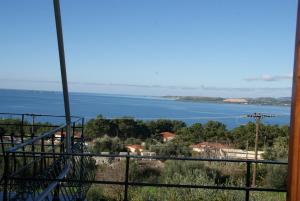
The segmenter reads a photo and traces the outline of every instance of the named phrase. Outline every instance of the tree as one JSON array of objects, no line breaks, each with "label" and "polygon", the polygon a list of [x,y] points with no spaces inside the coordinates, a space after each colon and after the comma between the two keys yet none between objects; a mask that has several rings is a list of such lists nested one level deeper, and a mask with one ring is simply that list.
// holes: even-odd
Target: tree
[{"label": "tree", "polygon": [[190,147],[185,145],[185,144],[176,143],[172,141],[170,141],[164,144],[158,144],[150,146],[150,150],[155,152],[160,156],[189,156],[191,155],[191,151]]},{"label": "tree", "polygon": [[187,126],[186,125],[183,121],[174,120],[170,120],[160,119],[158,120],[146,122],[148,123],[146,124],[150,131],[152,136],[156,136],[160,134],[162,132],[175,132],[175,133],[180,129]]},{"label": "tree", "polygon": [[287,160],[288,156],[288,138],[286,137],[279,137],[275,139],[272,147],[270,147],[267,149],[265,155],[264,153],[264,158],[270,160]]},{"label": "tree", "polygon": [[133,136],[135,136],[136,132],[136,121],[131,117],[127,117],[125,116],[119,119],[116,119],[112,120],[118,127],[118,134],[117,136],[123,140]]},{"label": "tree", "polygon": [[188,145],[197,143],[203,141],[204,130],[202,124],[198,123],[196,123],[188,127],[184,127],[180,129],[177,133],[177,136],[174,141],[184,143]]},{"label": "tree", "polygon": [[105,135],[109,135],[110,133],[110,121],[107,119],[103,118],[103,116],[101,115],[99,115],[95,118],[97,119],[92,119],[87,122],[84,128],[85,135],[88,139],[92,139],[97,137],[101,137]]},{"label": "tree", "polygon": [[106,135],[104,137],[100,138],[98,138],[95,140],[94,141],[93,151],[96,153],[107,152],[117,152],[124,151],[125,149],[122,142],[121,141],[118,137],[113,137],[113,138]]},{"label": "tree", "polygon": [[[250,122],[245,125],[242,125],[233,129],[231,132],[231,136],[232,141],[235,145],[238,148],[245,149],[247,148],[247,144],[248,142],[248,147],[253,148],[254,148],[255,140],[255,124],[252,122]],[[260,139],[261,141],[261,138]]]},{"label": "tree", "polygon": [[203,137],[205,141],[209,140],[212,141],[227,140],[229,137],[228,132],[226,128],[226,125],[220,122],[214,121],[209,121],[205,124],[204,125],[204,135]]}]

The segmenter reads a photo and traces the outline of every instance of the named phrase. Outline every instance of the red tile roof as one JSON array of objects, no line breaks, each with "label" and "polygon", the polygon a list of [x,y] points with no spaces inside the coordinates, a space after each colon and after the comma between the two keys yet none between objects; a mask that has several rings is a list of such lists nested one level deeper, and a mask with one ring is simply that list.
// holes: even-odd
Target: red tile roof
[{"label": "red tile roof", "polygon": [[159,134],[161,134],[163,138],[172,138],[173,136],[173,138],[177,136],[173,133],[169,132],[162,132]]},{"label": "red tile roof", "polygon": [[143,146],[136,144],[132,145],[128,145],[125,147],[129,148],[138,149],[143,149]]},{"label": "red tile roof", "polygon": [[[66,136],[66,132],[65,131],[63,132],[59,131],[54,134],[57,136],[61,136],[62,134],[63,137]],[[81,132],[79,132],[75,131],[74,134],[75,139],[76,138],[80,138],[81,136]]]}]

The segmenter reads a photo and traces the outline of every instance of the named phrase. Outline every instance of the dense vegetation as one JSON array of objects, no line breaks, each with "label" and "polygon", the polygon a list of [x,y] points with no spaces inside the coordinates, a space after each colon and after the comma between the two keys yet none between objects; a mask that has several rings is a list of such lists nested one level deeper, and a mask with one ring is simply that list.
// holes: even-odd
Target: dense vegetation
[{"label": "dense vegetation", "polygon": [[[215,121],[209,121],[204,124],[198,123],[188,126],[183,121],[171,120],[164,120],[142,121],[127,117],[112,120],[103,118],[102,116],[98,116],[97,118],[89,120],[85,126],[85,135],[88,140],[93,140],[100,146],[96,146],[99,151],[107,151],[116,152],[124,150],[123,144],[140,144],[144,141],[147,149],[154,150],[160,153],[170,152],[168,155],[172,155],[189,154],[184,150],[188,150],[190,145],[205,141],[216,142],[232,145],[232,147],[252,150],[254,149],[255,133],[255,124],[251,122],[244,125],[241,125],[231,130],[227,129],[225,124]],[[266,159],[284,159],[287,155],[288,134],[289,126],[268,125],[260,124],[260,136],[258,145],[260,150],[266,150]],[[163,144],[160,133],[165,131],[174,132],[177,136],[173,141]]]},{"label": "dense vegetation", "polygon": [[[192,154],[190,147],[191,144],[207,141],[229,144],[234,147],[244,149],[248,147],[250,150],[254,148],[255,130],[255,124],[250,122],[230,130],[223,123],[215,121],[209,121],[205,124],[197,123],[188,126],[183,121],[166,120],[142,121],[127,117],[111,120],[98,116],[97,118],[89,120],[85,126],[85,132],[86,140],[90,142],[91,150],[97,153],[104,152],[115,152],[126,151],[125,145],[132,144],[143,144],[147,150],[153,151],[160,155],[182,156],[191,156]],[[245,182],[245,164],[241,163],[232,164],[228,163],[180,161],[165,160],[167,161],[151,160],[152,161],[137,160],[131,160],[130,167],[130,181],[178,184],[195,184],[218,185],[244,186]],[[227,201],[243,200],[245,195],[242,191],[209,190],[201,189],[187,189],[144,187],[129,187],[129,198],[134,201],[163,200],[177,201],[182,200],[192,201],[197,200]],[[265,150],[264,158],[274,160],[287,160],[288,142],[288,126],[268,125],[261,124],[260,129],[259,150]],[[286,188],[286,179],[287,171],[286,166],[264,165],[258,165],[257,180],[257,185],[261,187]],[[93,185],[88,194],[88,201],[98,201],[102,200],[119,201],[123,200],[123,196],[124,190],[123,186],[113,185]],[[124,176],[125,160],[111,160],[107,163],[98,164],[97,180],[107,180],[124,181]],[[257,200],[275,201],[284,200],[284,193],[269,193],[260,192],[256,193],[251,193],[251,200]],[[18,135],[21,131],[20,126],[0,126],[0,134],[11,133]],[[163,144],[160,133],[166,131],[174,132],[178,136],[173,140]],[[23,129],[25,133],[32,133],[32,128],[35,133],[43,132],[50,128],[34,127],[27,126]],[[9,119],[1,119],[0,123],[19,124],[21,120]],[[26,121],[24,125],[30,125]]]},{"label": "dense vegetation", "polygon": [[[151,161],[133,160],[130,164],[130,181],[138,182],[151,183],[185,184],[198,185],[241,186],[245,185],[245,165],[241,163],[234,164],[230,163],[203,162],[187,161],[174,161],[170,160],[162,162],[158,161]],[[241,191],[212,190],[204,189],[188,189],[168,188],[146,187],[129,187],[129,200],[140,201],[180,201],[184,200],[191,201],[237,201],[244,200],[245,192]],[[258,174],[263,176],[259,176],[258,185],[260,187],[285,188],[285,179],[282,175],[284,168],[272,166],[266,166],[262,165],[258,167]],[[88,195],[88,201],[95,201],[106,200],[111,201],[119,201],[123,200],[124,190],[123,186],[109,185],[94,185]],[[114,161],[110,164],[105,164],[99,165],[99,171],[102,174],[96,179],[101,180],[124,181],[125,161]],[[254,192],[250,194],[251,200],[259,201],[263,200],[268,201],[282,201],[286,199],[284,193],[278,193]]]},{"label": "dense vegetation", "polygon": [[[255,137],[255,124],[251,122],[237,127],[231,130],[227,129],[223,123],[215,121],[209,121],[204,124],[198,123],[188,126],[182,121],[165,120],[143,121],[137,121],[128,117],[115,120],[110,120],[99,116],[89,121],[85,127],[86,134],[89,139],[94,141],[93,151],[98,152],[107,151],[114,152],[125,151],[125,144],[141,144],[143,141],[146,149],[155,152],[159,155],[180,156],[192,156],[190,145],[201,142],[206,141],[225,143],[237,148],[253,150]],[[245,164],[215,163],[211,162],[165,161],[133,161],[130,167],[130,177],[131,181],[178,184],[194,184],[217,185],[244,186],[245,182]],[[244,200],[245,192],[236,191],[213,190],[201,189],[187,189],[144,187],[131,187],[129,190],[129,196],[130,200],[139,201],[150,201],[168,200],[172,201],[187,200],[194,201],[198,200],[209,201],[237,201]],[[260,124],[260,130],[259,149],[265,151],[264,158],[274,160],[287,160],[289,126],[268,125]],[[257,183],[258,187],[286,188],[287,166],[261,165],[257,169]],[[107,185],[97,186],[93,186],[88,195],[88,199],[93,201],[104,200],[118,201],[123,199],[123,188],[119,186]],[[109,164],[103,164],[99,166],[101,174],[107,176],[96,179],[123,181],[124,161],[113,161]],[[251,193],[251,200],[257,200],[276,201],[285,200],[285,193],[274,193],[258,192],[256,193]],[[176,133],[177,137],[171,141],[163,143],[160,134],[160,132],[168,131]]]}]

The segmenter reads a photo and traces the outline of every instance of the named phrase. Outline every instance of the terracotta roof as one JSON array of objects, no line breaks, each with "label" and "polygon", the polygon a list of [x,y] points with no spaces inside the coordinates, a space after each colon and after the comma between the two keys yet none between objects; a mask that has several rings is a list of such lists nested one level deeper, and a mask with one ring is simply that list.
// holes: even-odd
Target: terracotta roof
[{"label": "terracotta roof", "polygon": [[[63,135],[61,136],[66,136],[66,132],[64,130],[63,134],[61,131],[57,131],[55,134],[56,136],[60,136]],[[79,138],[81,137],[81,132],[79,132],[75,131],[74,133],[74,137]]]},{"label": "terracotta roof", "polygon": [[143,146],[136,144],[132,145],[128,145],[125,147],[130,148],[139,149],[143,149]]},{"label": "terracotta roof", "polygon": [[161,134],[163,138],[166,138],[175,137],[177,136],[173,133],[169,132],[163,132],[159,133]]},{"label": "terracotta roof", "polygon": [[197,148],[228,148],[230,147],[224,144],[219,143],[207,142],[203,142],[201,143],[195,144],[190,147]]}]

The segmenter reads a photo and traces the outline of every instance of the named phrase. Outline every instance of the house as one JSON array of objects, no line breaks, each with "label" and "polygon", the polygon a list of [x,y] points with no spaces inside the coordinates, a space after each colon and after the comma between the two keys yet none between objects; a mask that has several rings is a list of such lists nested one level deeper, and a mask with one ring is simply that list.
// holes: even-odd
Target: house
[{"label": "house", "polygon": [[[218,143],[207,142],[203,142],[191,146],[191,147],[193,151],[198,153],[205,154],[206,157],[215,157],[225,159],[255,159],[255,152],[253,151],[248,151],[240,149],[235,149],[228,146],[224,144]],[[263,160],[262,156],[264,152],[262,151],[258,151],[257,159],[259,160]]]},{"label": "house", "polygon": [[167,142],[172,140],[177,136],[173,133],[169,132],[163,132],[161,133],[160,133],[163,139],[163,142]]},{"label": "house", "polygon": [[14,143],[15,144],[23,142],[22,141],[20,137],[8,136],[3,136],[2,139],[5,143]]},{"label": "house", "polygon": [[[61,142],[61,138],[66,136],[66,132],[57,131],[54,135],[54,139],[55,137],[54,142],[55,144],[59,144]],[[80,139],[81,137],[81,132],[74,131],[74,139],[77,140],[75,139]],[[48,139],[48,143],[51,143],[51,139]],[[71,132],[71,136],[73,133],[73,132]]]},{"label": "house", "polygon": [[223,149],[228,148],[229,148],[227,145],[219,143],[207,142],[201,142],[203,143],[194,144],[196,145],[191,145],[192,150],[195,152],[200,153],[205,155],[205,157],[212,158],[225,158],[225,154],[223,150]]},{"label": "house", "polygon": [[[64,131],[65,132],[57,131],[55,134],[55,138],[59,138],[64,137],[66,136],[66,132]],[[81,132],[74,131],[74,138],[81,138]],[[71,133],[72,134],[73,134],[72,130]]]},{"label": "house", "polygon": [[154,160],[150,157],[155,156],[156,156],[156,152],[147,151],[143,151],[142,153],[141,151],[141,156],[149,157],[151,158],[144,158],[141,160]]},{"label": "house", "polygon": [[219,149],[229,148],[228,146],[220,143],[206,142],[201,142],[203,143],[194,144],[196,145],[191,145],[193,151],[201,153],[202,152],[206,151],[210,149],[221,150]]},{"label": "house", "polygon": [[126,147],[130,153],[139,153],[143,152],[144,148],[143,146],[136,144],[132,145],[127,145]]},{"label": "house", "polygon": [[[250,151],[239,149],[223,149],[223,151],[225,154],[227,158],[234,159],[250,159],[254,160],[255,158],[255,153],[254,151]],[[262,156],[264,152],[262,151],[258,151],[257,158],[257,160],[263,160],[263,156]]]}]

